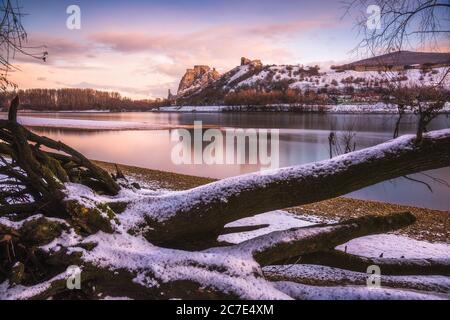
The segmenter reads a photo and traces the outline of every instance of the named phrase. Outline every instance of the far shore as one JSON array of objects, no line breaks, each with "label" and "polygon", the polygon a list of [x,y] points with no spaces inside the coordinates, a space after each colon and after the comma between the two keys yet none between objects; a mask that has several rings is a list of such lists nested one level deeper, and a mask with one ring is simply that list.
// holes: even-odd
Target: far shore
[{"label": "far shore", "polygon": [[[395,233],[419,240],[424,240],[432,242],[437,242],[450,243],[450,238],[448,234],[450,227],[450,211],[444,211],[393,204],[367,200],[361,200],[344,197],[336,198],[312,204],[286,209],[286,211],[298,215],[305,219],[311,218],[315,221],[327,222],[358,217],[365,215],[384,215],[395,212],[403,212],[408,211],[414,214],[417,219],[416,223],[406,228],[400,230]],[[216,181],[215,179],[186,175],[119,164],[119,166],[125,175],[136,181],[145,185],[149,185],[153,187],[172,190],[185,190]],[[111,163],[98,161],[93,161],[109,172],[115,172],[115,165]]]},{"label": "far shore", "polygon": [[[31,113],[65,113],[69,114],[74,113],[110,113],[133,112],[151,112],[196,113],[224,113],[243,112],[247,113],[256,112],[263,112],[272,113],[277,112],[314,113],[337,114],[398,114],[398,110],[396,105],[392,105],[379,102],[373,102],[359,103],[350,102],[339,104],[311,105],[285,104],[257,105],[244,105],[240,106],[216,105],[172,106],[155,107],[143,110],[104,110],[100,109],[72,110],[22,110],[19,112],[24,114]],[[450,102],[447,102],[444,107],[438,112],[442,114],[450,114]],[[408,114],[413,114],[413,111],[408,109],[404,112]]]}]

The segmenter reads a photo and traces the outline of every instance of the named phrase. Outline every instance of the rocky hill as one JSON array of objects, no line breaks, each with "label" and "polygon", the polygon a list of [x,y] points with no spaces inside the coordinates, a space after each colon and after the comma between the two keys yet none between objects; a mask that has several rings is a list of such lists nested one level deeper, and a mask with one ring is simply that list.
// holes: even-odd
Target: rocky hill
[{"label": "rocky hill", "polygon": [[206,85],[215,80],[219,79],[220,75],[214,68],[212,70],[209,66],[203,65],[197,65],[192,69],[188,69],[182,78],[179,85],[177,94],[181,96],[190,94],[197,89],[201,88]]},{"label": "rocky hill", "polygon": [[[378,64],[378,69],[368,70],[347,70],[342,66],[326,72],[315,66],[291,65],[265,65],[259,60],[252,60],[245,58],[241,58],[241,65],[221,75],[216,71],[207,66],[198,66],[188,70],[181,81],[177,95],[173,97],[173,103],[181,105],[212,105],[223,104],[228,96],[244,91],[261,92],[265,94],[283,92],[292,95],[308,92],[325,95],[350,94],[354,92],[374,92],[393,83],[411,86],[415,84],[428,85],[433,85],[442,79],[449,63],[445,63],[445,57],[450,57],[450,54],[437,56],[432,54],[420,54],[414,55],[409,53],[400,55],[406,63],[400,62],[396,63],[394,68],[386,70],[386,66],[391,66],[393,56],[387,57],[380,56],[378,62],[385,60],[386,64]],[[365,63],[359,62],[359,64],[346,65],[349,69],[354,69],[355,65],[361,66]],[[450,89],[450,82],[448,78],[444,84],[446,88]],[[373,67],[372,60],[367,60],[365,65]],[[275,96],[275,103],[287,101],[277,101]],[[428,55],[429,60],[425,59]],[[438,60],[439,64],[435,64]]]}]

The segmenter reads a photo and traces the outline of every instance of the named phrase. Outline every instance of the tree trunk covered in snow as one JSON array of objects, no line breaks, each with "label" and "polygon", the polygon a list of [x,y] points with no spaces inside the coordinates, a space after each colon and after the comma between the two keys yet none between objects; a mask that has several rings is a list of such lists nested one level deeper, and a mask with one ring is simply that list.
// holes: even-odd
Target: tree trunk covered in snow
[{"label": "tree trunk covered in snow", "polygon": [[225,224],[245,217],[264,212],[321,201],[343,195],[383,181],[423,171],[450,166],[450,129],[427,133],[418,145],[414,135],[405,136],[373,147],[343,155],[332,159],[316,163],[230,178],[189,190],[166,196],[146,199],[132,205],[134,209],[140,211],[147,216],[147,223],[154,229],[146,234],[149,240],[162,244],[177,245],[196,238],[214,237],[221,232]]}]

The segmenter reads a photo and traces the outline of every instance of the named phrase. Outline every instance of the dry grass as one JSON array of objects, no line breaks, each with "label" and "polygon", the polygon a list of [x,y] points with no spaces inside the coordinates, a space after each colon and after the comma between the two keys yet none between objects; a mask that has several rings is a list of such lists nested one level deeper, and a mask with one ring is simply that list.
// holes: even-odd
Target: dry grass
[{"label": "dry grass", "polygon": [[374,201],[352,199],[350,198],[339,197],[337,198],[303,206],[288,209],[289,212],[305,215],[310,214],[324,219],[334,219],[339,220],[358,217],[369,214],[374,215],[384,215],[395,212],[403,212],[408,211],[415,215],[417,219],[416,223],[406,228],[400,230],[395,233],[406,235],[419,240],[435,241],[450,243],[450,212],[413,207],[409,206],[392,204]]},{"label": "dry grass", "polygon": [[[192,176],[156,170],[136,167],[135,166],[119,165],[120,168],[126,176],[130,176],[139,181],[142,181],[151,184],[155,184],[161,188],[175,190],[184,190],[192,188],[215,181],[214,179]],[[110,172],[115,172],[115,165],[107,162],[93,161],[98,165]]]}]

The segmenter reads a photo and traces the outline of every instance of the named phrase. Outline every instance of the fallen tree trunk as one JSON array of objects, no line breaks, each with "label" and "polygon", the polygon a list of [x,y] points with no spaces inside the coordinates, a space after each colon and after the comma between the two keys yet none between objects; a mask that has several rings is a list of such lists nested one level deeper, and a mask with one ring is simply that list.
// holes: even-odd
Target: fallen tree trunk
[{"label": "fallen tree trunk", "polygon": [[421,142],[417,144],[415,135],[404,136],[377,146],[354,152],[321,162],[229,178],[193,189],[159,197],[150,197],[132,204],[132,209],[146,217],[146,222],[143,226],[150,225],[153,230],[146,234],[147,239],[163,245],[181,245],[188,239],[215,237],[220,233],[224,225],[235,220],[260,213],[300,205],[312,203],[343,195],[383,181],[423,171],[450,166],[450,129],[426,133]]}]

